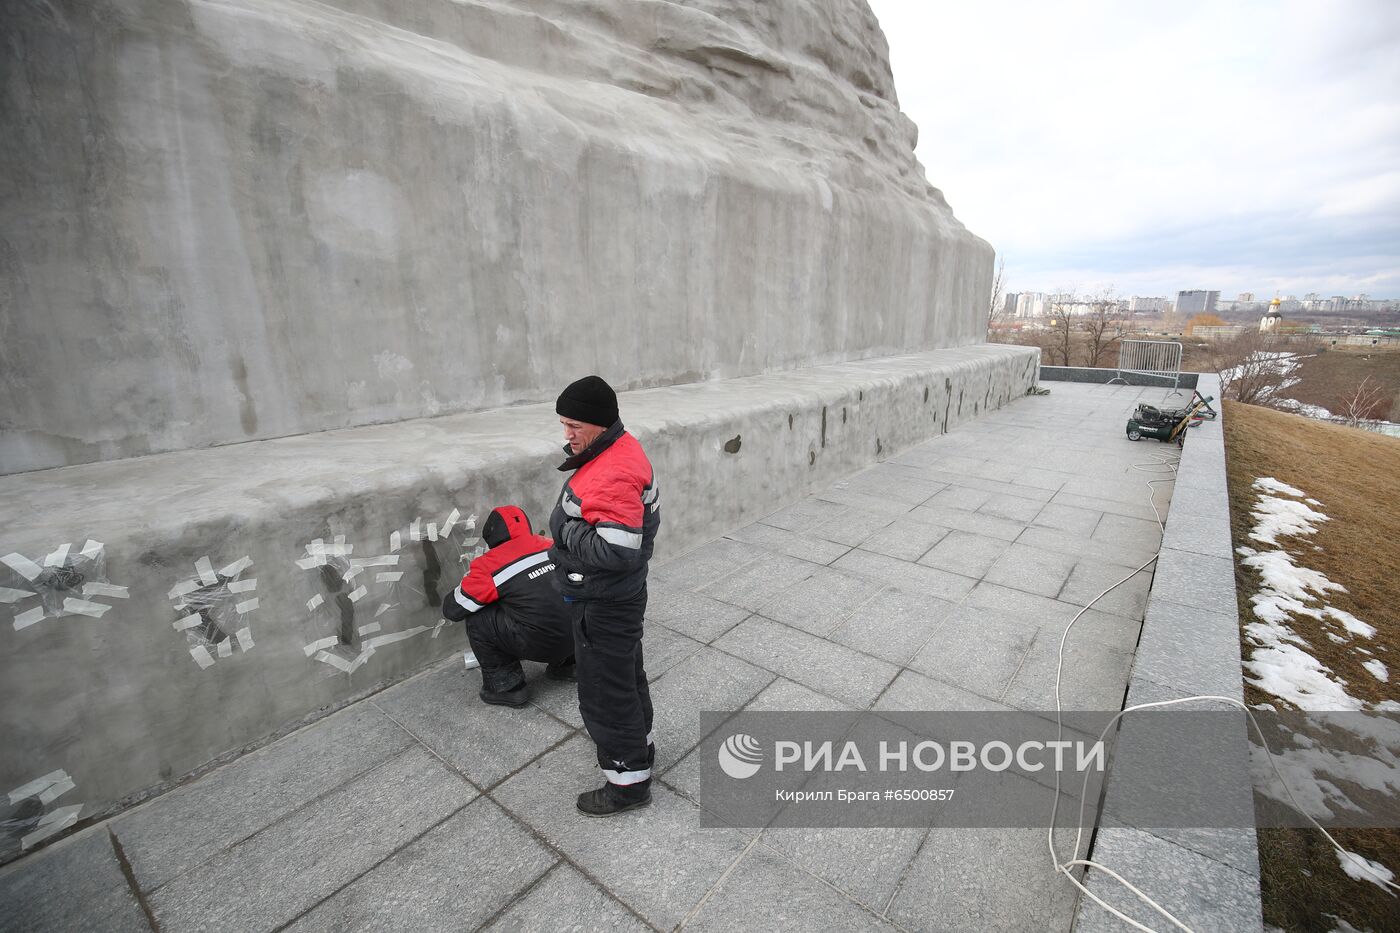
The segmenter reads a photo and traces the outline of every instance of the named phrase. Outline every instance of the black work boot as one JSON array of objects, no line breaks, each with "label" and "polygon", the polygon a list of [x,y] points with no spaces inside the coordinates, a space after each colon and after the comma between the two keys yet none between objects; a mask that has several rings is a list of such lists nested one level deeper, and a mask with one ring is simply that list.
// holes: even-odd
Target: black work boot
[{"label": "black work boot", "polygon": [[564,659],[549,663],[546,668],[545,673],[548,678],[552,680],[566,682],[577,682],[575,659],[572,655]]},{"label": "black work boot", "polygon": [[483,668],[482,676],[483,684],[479,694],[480,698],[484,703],[515,708],[522,708],[528,703],[529,695],[527,686],[521,673],[516,670],[488,671]]},{"label": "black work boot", "polygon": [[579,794],[575,805],[583,814],[594,817],[607,817],[649,805],[651,801],[650,786],[650,779],[639,783],[630,785],[617,785],[607,781],[601,788]]},{"label": "black work boot", "polygon": [[529,700],[529,692],[526,685],[522,684],[514,689],[503,691],[490,691],[483,687],[479,693],[479,697],[484,703],[515,708],[521,708],[527,705]]}]

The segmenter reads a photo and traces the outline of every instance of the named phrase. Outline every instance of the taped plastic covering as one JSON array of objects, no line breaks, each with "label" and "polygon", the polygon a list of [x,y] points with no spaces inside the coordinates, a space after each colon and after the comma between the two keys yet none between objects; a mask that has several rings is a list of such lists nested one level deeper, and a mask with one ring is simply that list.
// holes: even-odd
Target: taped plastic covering
[{"label": "taped plastic covering", "polygon": [[421,516],[388,535],[388,553],[356,555],[355,547],[339,534],[330,543],[318,538],[305,545],[305,556],[295,562],[298,569],[316,572],[312,592],[305,601],[307,638],[303,650],[307,658],[324,666],[325,676],[350,675],[368,662],[381,647],[426,634],[436,638],[445,622],[433,627],[410,624],[437,610],[441,591],[429,593],[437,581],[450,577],[453,586],[460,577],[459,566],[468,555],[463,553],[477,516],[463,518],[460,509],[453,508],[442,520],[424,520]]},{"label": "taped plastic covering", "polygon": [[58,807],[52,806],[59,797],[73,790],[76,785],[66,771],[60,769],[46,774],[10,791],[4,803],[4,814],[0,821],[0,856],[9,857],[26,851],[41,842],[64,831],[80,818],[84,804],[75,804]]},{"label": "taped plastic covering", "polygon": [[174,630],[184,633],[192,660],[203,670],[213,666],[217,660],[232,657],[235,647],[244,654],[254,647],[249,615],[258,609],[260,600],[255,595],[257,578],[241,576],[254,565],[251,557],[245,556],[216,570],[210,557],[206,556],[195,561],[195,576],[178,583],[168,592],[178,616],[172,623]]},{"label": "taped plastic covering", "polygon": [[13,626],[18,632],[51,617],[80,616],[101,619],[114,605],[106,600],[129,599],[128,587],[113,584],[106,578],[105,545],[89,538],[81,549],[75,550],[70,542],[61,544],[38,562],[16,552],[0,555],[0,563],[9,569],[4,574],[5,585],[0,585],[0,604],[14,607]]}]

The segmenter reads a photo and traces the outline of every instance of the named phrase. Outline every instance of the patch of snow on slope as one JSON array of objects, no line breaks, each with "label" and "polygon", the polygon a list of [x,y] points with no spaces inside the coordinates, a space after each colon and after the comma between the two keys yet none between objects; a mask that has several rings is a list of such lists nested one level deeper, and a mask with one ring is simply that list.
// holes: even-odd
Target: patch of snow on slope
[{"label": "patch of snow on slope", "polygon": [[1363,881],[1368,881],[1386,890],[1381,881],[1388,882],[1394,881],[1394,874],[1384,865],[1360,855],[1346,850],[1339,850],[1338,859],[1342,869],[1352,880]]},{"label": "patch of snow on slope", "polygon": [[[1278,546],[1279,536],[1309,536],[1329,517],[1297,499],[1307,499],[1304,491],[1270,477],[1259,477],[1251,486],[1259,494],[1250,514],[1255,522],[1250,539],[1275,546],[1271,550],[1237,547],[1242,564],[1260,573],[1261,588],[1250,597],[1255,620],[1244,625],[1244,633],[1252,648],[1243,664],[1250,683],[1302,710],[1366,710],[1367,704],[1346,691],[1347,682],[1310,653],[1308,642],[1289,625],[1303,619],[1312,619],[1331,641],[1345,645],[1351,636],[1373,638],[1376,629],[1351,614],[1327,605],[1324,600],[1330,592],[1346,592],[1345,588],[1317,570],[1299,565],[1293,555]],[[1347,635],[1324,628],[1339,622]]]}]

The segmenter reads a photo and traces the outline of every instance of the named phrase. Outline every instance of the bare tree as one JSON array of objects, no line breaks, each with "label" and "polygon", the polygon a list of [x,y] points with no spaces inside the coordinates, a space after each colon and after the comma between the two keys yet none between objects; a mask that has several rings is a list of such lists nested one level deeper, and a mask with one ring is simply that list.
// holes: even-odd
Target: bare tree
[{"label": "bare tree", "polygon": [[1383,386],[1368,375],[1364,377],[1355,388],[1341,396],[1341,403],[1334,415],[1345,424],[1355,427],[1364,426],[1366,422],[1378,420],[1378,411],[1387,401],[1387,394]]},{"label": "bare tree", "polygon": [[1004,305],[1004,283],[1005,259],[1004,255],[999,256],[992,283],[992,287],[989,302],[987,325],[989,333],[999,325],[1004,323],[1009,315]]},{"label": "bare tree", "polygon": [[1118,301],[1109,288],[1089,301],[1089,311],[1079,318],[1079,328],[1088,335],[1086,347],[1086,361],[1088,366],[1095,367],[1102,365],[1104,357],[1123,336],[1124,332]]},{"label": "bare tree", "polygon": [[1207,363],[1220,377],[1222,397],[1246,403],[1278,408],[1281,395],[1297,355],[1281,349],[1287,345],[1268,334],[1247,330],[1232,338],[1213,341],[1204,348]]},{"label": "bare tree", "polygon": [[1073,292],[1058,294],[1051,306],[1051,318],[1047,331],[1047,340],[1042,349],[1049,354],[1053,365],[1069,366],[1075,331],[1073,309],[1077,302]]}]

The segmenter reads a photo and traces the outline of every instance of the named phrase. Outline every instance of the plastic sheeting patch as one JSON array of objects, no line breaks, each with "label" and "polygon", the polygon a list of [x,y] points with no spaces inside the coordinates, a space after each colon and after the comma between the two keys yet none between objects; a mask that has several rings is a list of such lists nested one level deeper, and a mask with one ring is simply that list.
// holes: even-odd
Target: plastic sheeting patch
[{"label": "plastic sheeting patch", "polygon": [[12,853],[16,845],[21,852],[67,829],[80,818],[84,805],[80,804],[52,807],[57,798],[73,790],[76,785],[66,771],[60,769],[44,775],[10,791],[6,800],[7,808],[4,818],[0,820],[0,830],[8,854]]},{"label": "plastic sheeting patch", "polygon": [[113,585],[106,577],[104,544],[89,538],[81,549],[75,549],[71,543],[64,543],[37,562],[16,552],[0,556],[0,560],[11,572],[5,586],[0,584],[0,604],[14,606],[13,628],[18,632],[47,619],[78,615],[101,619],[114,605],[106,600],[130,598],[127,586]]},{"label": "plastic sheeting patch", "polygon": [[[378,649],[428,632],[435,639],[445,623],[441,621],[433,628],[422,625],[401,628],[406,617],[434,603],[426,591],[431,584],[427,581],[442,576],[442,560],[437,548],[451,548],[451,558],[461,560],[463,547],[470,547],[477,539],[467,537],[477,521],[475,514],[464,520],[456,507],[440,522],[414,519],[406,529],[395,530],[388,537],[389,552],[355,557],[355,545],[347,542],[345,535],[337,535],[329,542],[319,537],[305,546],[305,555],[295,562],[299,570],[316,572],[315,591],[305,602],[309,640],[302,648],[307,658],[326,665],[328,675],[353,673],[373,658]],[[404,544],[419,542],[427,567],[420,567]]]},{"label": "plastic sheeting patch", "polygon": [[248,616],[260,606],[256,595],[257,579],[241,577],[253,564],[252,557],[245,556],[217,570],[207,555],[195,562],[196,575],[175,585],[168,593],[179,616],[172,624],[174,630],[185,633],[191,657],[201,669],[208,669],[219,659],[231,657],[235,646],[245,654],[255,646]]}]

